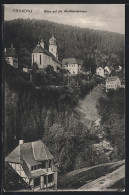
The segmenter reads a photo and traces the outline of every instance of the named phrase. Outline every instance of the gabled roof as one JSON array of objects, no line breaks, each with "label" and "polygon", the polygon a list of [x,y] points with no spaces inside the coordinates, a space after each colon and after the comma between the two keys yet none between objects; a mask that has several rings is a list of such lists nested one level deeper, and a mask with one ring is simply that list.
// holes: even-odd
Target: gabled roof
[{"label": "gabled roof", "polygon": [[43,160],[41,159],[46,160],[53,159],[54,158],[49,151],[45,144],[43,144],[43,142],[39,140],[40,141],[34,142],[32,142],[33,152],[33,154],[36,160],[41,161]]},{"label": "gabled roof", "polygon": [[5,161],[10,162],[20,163],[20,145],[18,145],[5,159]]},{"label": "gabled roof", "polygon": [[6,48],[5,55],[5,57],[17,57],[16,53],[15,48]]},{"label": "gabled roof", "polygon": [[60,64],[62,64],[54,55],[42,47],[40,47],[42,46],[38,44],[33,50],[32,53],[44,53],[49,56],[55,61]]},{"label": "gabled roof", "polygon": [[82,64],[83,62],[83,61],[76,58],[66,58],[68,59],[63,59],[62,63],[63,65],[72,64]]},{"label": "gabled roof", "polygon": [[115,77],[109,77],[105,80],[108,82],[113,81],[115,81],[120,78],[117,76],[113,76]]},{"label": "gabled roof", "polygon": [[19,163],[23,163],[21,162],[22,160],[24,161],[31,166],[33,166],[41,164],[41,162],[45,160],[49,160],[54,158],[49,151],[45,144],[40,140],[39,141],[31,142],[18,145],[5,159],[5,161],[10,162]]},{"label": "gabled roof", "polygon": [[105,69],[101,66],[99,66],[95,69],[99,70],[97,69],[103,69],[103,70]]}]

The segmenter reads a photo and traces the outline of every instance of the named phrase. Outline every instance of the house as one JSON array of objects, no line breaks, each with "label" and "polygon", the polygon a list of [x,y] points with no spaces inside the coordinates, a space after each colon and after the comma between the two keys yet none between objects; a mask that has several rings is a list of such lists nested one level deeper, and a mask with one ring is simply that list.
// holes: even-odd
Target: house
[{"label": "house", "polygon": [[125,80],[123,78],[121,81],[121,88],[125,88]]},{"label": "house", "polygon": [[106,66],[103,68],[102,66],[98,66],[100,67],[96,68],[96,74],[104,78],[110,75],[111,73],[111,71],[108,66]]},{"label": "house", "polygon": [[10,48],[5,48],[4,51],[5,59],[7,62],[9,64],[15,68],[18,68],[18,59],[15,48],[14,49],[13,45],[12,43]]},{"label": "house", "polygon": [[49,51],[47,51],[44,47],[44,43],[42,39],[39,44],[39,41],[37,45],[33,50],[32,53],[32,66],[35,63],[37,63],[39,69],[44,69],[49,65],[53,66],[54,70],[55,71],[57,72],[61,67],[62,63],[58,60],[58,56],[57,49],[56,40],[54,36],[52,36],[49,40]]},{"label": "house", "polygon": [[101,67],[96,68],[96,74],[104,78],[105,78],[105,73],[104,68],[100,66]]},{"label": "house", "polygon": [[111,73],[111,71],[108,66],[105,66],[104,71],[105,76],[109,76]]},{"label": "house", "polygon": [[31,188],[31,189],[35,191],[37,190],[49,188],[56,188],[57,186],[57,170],[53,163],[54,158],[44,143],[40,140],[32,142],[26,143],[23,142],[23,140],[19,140],[19,145],[5,158],[5,160],[17,173]]},{"label": "house", "polygon": [[106,80],[106,91],[110,89],[112,89],[116,90],[116,89],[121,87],[121,82],[118,76],[113,76],[115,77],[108,77]]},{"label": "house", "polygon": [[81,73],[81,70],[83,61],[75,58],[66,58],[68,59],[63,59],[62,64],[62,69],[68,70],[73,76],[75,73],[75,75]]}]

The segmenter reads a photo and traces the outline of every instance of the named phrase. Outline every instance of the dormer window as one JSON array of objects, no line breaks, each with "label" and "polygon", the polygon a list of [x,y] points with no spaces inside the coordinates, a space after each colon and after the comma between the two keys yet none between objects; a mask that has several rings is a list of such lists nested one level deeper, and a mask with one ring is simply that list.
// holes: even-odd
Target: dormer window
[{"label": "dormer window", "polygon": [[41,167],[43,169],[47,168],[46,167],[46,161],[43,161]]},{"label": "dormer window", "polygon": [[41,165],[34,165],[36,166],[31,166],[31,171],[33,171],[41,168]]}]

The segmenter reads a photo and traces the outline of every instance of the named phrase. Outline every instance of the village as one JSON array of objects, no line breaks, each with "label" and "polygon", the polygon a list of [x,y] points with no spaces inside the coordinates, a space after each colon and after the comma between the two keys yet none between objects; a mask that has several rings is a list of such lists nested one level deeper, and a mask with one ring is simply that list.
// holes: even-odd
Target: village
[{"label": "village", "polygon": [[[42,39],[39,44],[39,40],[37,46],[33,49],[32,54],[32,60],[31,58],[32,67],[36,64],[39,70],[44,70],[48,65],[53,67],[53,69],[55,72],[59,72],[61,69],[66,71],[65,73],[71,77],[72,77],[75,75],[81,74],[90,75],[91,73],[91,71],[87,71],[87,72],[84,71],[82,66],[83,62],[83,60],[75,58],[71,58],[63,59],[61,63],[58,59],[58,53],[56,41],[55,37],[52,34],[52,36],[49,40],[49,51],[47,51],[44,47],[44,43]],[[114,89],[116,90],[118,88],[125,87],[125,83],[124,79],[121,80],[117,74],[115,75],[117,76],[112,76],[112,74],[110,68],[107,66],[98,66],[95,71],[95,74],[105,79],[105,88],[107,92],[110,89]],[[13,48],[13,44],[12,43],[10,48],[5,48],[5,58],[8,64],[9,64],[15,68],[18,68],[18,58],[14,46]],[[31,76],[31,74],[32,68],[23,68],[23,72],[29,72]],[[116,69],[116,73],[117,73],[124,71],[120,65],[119,65],[117,71]]]},{"label": "village", "polygon": [[[8,163],[9,169],[11,169],[19,175],[19,181],[22,179],[26,184],[30,186],[30,189],[36,191],[44,189],[58,189],[57,185],[58,177],[58,166],[54,165],[53,156],[50,152],[46,145],[40,140],[36,140],[33,142],[24,143],[24,140],[19,140],[19,145],[4,159]],[[64,70],[66,75],[68,75],[69,82],[68,83],[70,86],[72,79],[76,76],[81,74],[90,77],[92,71],[84,71],[83,66],[83,60],[71,57],[64,59],[60,62],[58,58],[58,46],[56,43],[56,39],[53,34],[49,41],[49,52],[44,48],[44,44],[43,39],[36,45],[32,52],[31,57],[32,68],[23,68],[22,71],[30,75],[30,81],[33,82],[32,73],[33,66],[37,65],[37,70],[44,70],[49,66],[51,66],[55,72],[59,72],[60,70]],[[124,80],[120,80],[118,75],[112,76],[112,72],[108,66],[98,66],[95,71],[95,75],[99,77],[103,82],[98,84],[103,86],[106,93],[110,90],[116,90],[121,88],[125,88]],[[5,48],[4,53],[5,51],[5,59],[7,63],[14,68],[18,70],[18,57],[12,43],[10,48]],[[115,72],[119,72],[123,71],[121,66],[119,64],[119,69]]]}]

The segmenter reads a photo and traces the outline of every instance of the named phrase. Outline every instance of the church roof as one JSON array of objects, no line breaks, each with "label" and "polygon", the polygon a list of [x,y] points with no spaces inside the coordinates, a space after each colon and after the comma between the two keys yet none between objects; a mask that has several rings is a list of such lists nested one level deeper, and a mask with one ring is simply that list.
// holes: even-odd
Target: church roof
[{"label": "church roof", "polygon": [[56,38],[52,35],[52,36],[49,40],[49,44],[53,44],[52,45],[54,44],[55,46],[56,42]]},{"label": "church roof", "polygon": [[56,40],[56,38],[52,35],[53,36],[49,39],[52,40]]},{"label": "church roof", "polygon": [[55,61],[60,64],[62,64],[54,55],[39,45],[38,45],[33,49],[32,53],[44,53],[49,56]]},{"label": "church roof", "polygon": [[40,163],[45,160],[49,160],[54,158],[49,151],[45,144],[40,140],[39,141],[31,142],[18,145],[5,159],[5,161],[9,162],[20,163],[21,163],[21,159],[22,159],[28,164],[31,166],[42,164]]},{"label": "church roof", "polygon": [[6,48],[5,55],[5,57],[17,57],[16,53],[15,48]]},{"label": "church roof", "polygon": [[66,58],[68,59],[63,59],[62,63],[63,65],[70,64],[82,64],[83,62],[83,61],[76,58]]}]

